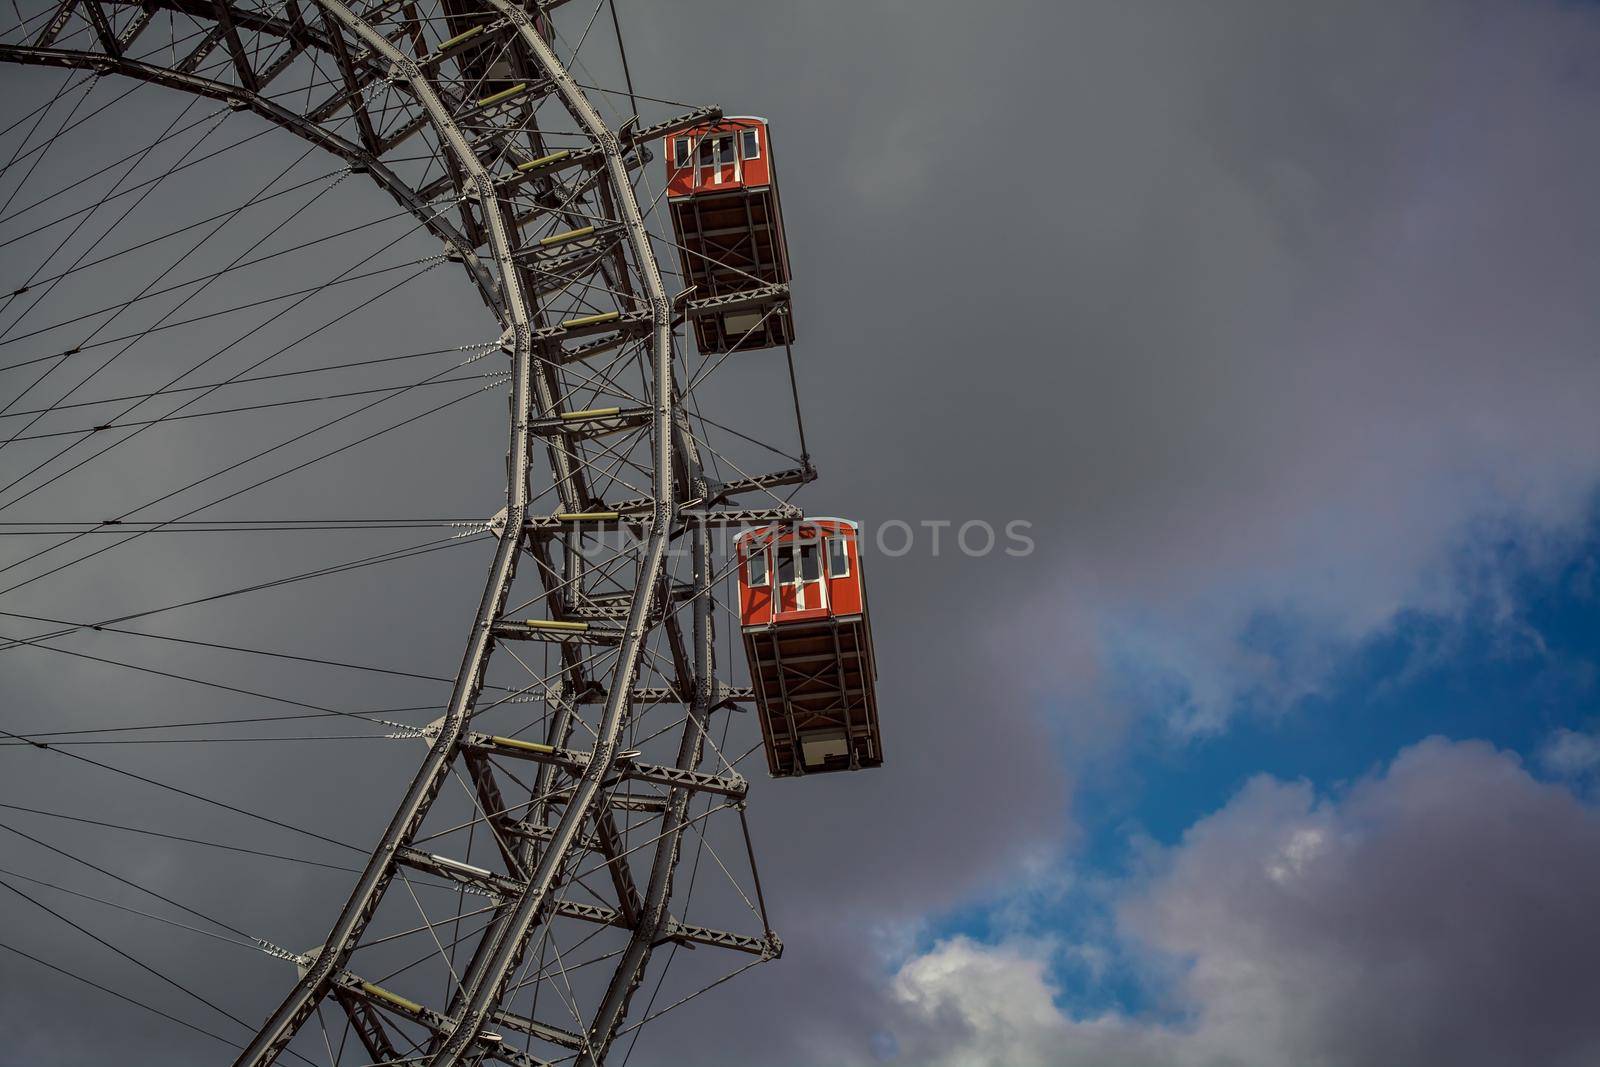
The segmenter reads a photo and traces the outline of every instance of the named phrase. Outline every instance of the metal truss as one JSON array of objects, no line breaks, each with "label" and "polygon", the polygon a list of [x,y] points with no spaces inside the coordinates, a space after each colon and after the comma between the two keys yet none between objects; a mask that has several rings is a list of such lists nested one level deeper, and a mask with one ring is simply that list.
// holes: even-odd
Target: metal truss
[{"label": "metal truss", "polygon": [[[798,518],[789,505],[730,510],[743,499],[812,480],[811,465],[720,481],[707,475],[674,372],[674,330],[686,320],[750,304],[784,303],[788,289],[672,304],[634,190],[650,142],[721,114],[706,108],[658,124],[611,129],[553,48],[548,22],[561,1],[519,5],[499,0],[58,0],[34,8],[0,38],[0,62],[72,68],[142,80],[250,112],[339,158],[379,187],[441,242],[499,321],[511,384],[504,513],[487,525],[499,538],[444,716],[415,735],[427,751],[321,944],[303,953],[267,946],[300,976],[236,1061],[237,1067],[271,1065],[324,1007],[343,1015],[369,1063],[603,1063],[659,945],[713,946],[767,960],[782,952],[760,906],[751,909],[760,928],[744,934],[687,924],[670,909],[685,837],[718,812],[742,811],[747,783],[713,741],[713,719],[753,697],[717,677],[712,528]],[[449,973],[444,996],[373,977],[396,943],[423,943]],[[426,921],[401,938],[389,913],[413,908],[413,875],[454,892],[449,919]],[[559,946],[572,929],[613,938],[582,995]],[[468,810],[443,819],[440,797],[455,779]],[[483,699],[491,671],[516,698]],[[543,706],[532,723],[507,720],[531,701]],[[470,856],[473,838],[490,841],[489,858]]]}]

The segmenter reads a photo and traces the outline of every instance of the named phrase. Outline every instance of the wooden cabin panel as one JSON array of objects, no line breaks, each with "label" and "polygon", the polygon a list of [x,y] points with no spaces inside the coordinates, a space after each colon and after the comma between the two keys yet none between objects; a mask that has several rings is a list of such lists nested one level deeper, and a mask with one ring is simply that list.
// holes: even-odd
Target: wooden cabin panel
[{"label": "wooden cabin panel", "polygon": [[[766,122],[752,118],[729,118],[670,137],[666,144],[669,210],[680,249],[680,265],[687,284],[693,286],[693,300],[730,296],[790,281],[789,261]],[[747,307],[694,318],[697,347],[706,354],[758,350],[792,343],[796,334],[787,298],[770,305]],[[704,166],[700,149],[719,142],[737,147],[738,161]],[[753,137],[759,147],[755,159],[743,156],[747,137]]]},{"label": "wooden cabin panel", "polygon": [[745,312],[698,320],[695,325],[697,347],[705,354],[716,354],[734,350],[755,351],[793,343],[794,333],[790,317],[780,309],[769,316],[758,313],[756,318]]},{"label": "wooden cabin panel", "polygon": [[[767,527],[743,534],[736,547],[745,646],[771,773],[778,777],[875,766],[882,762],[875,689],[876,668],[866,607],[856,527],[846,520],[818,518],[783,527]],[[819,544],[819,578],[805,582],[807,608],[799,610],[795,584],[780,582],[783,575],[795,576],[796,567],[778,568],[781,553],[791,552],[797,542]],[[749,562],[752,556],[765,559],[768,586],[751,586]],[[840,538],[848,569],[834,578],[837,561],[829,558],[829,538]],[[826,601],[812,608],[818,589],[826,589]]]},{"label": "wooden cabin panel", "polygon": [[[827,576],[829,605],[832,613],[839,616],[864,614],[865,606],[857,535],[852,531],[829,531],[823,538],[825,572]],[[844,552],[846,571],[842,576],[835,577],[830,541],[833,537],[839,539]]]},{"label": "wooden cabin panel", "polygon": [[[732,295],[790,280],[787,256],[770,189],[693,197],[673,202],[672,210],[683,276],[694,289],[695,299]],[[754,351],[794,342],[793,323],[786,304],[750,307],[695,319],[696,345],[703,352]]]},{"label": "wooden cabin panel", "polygon": [[[833,519],[813,519],[799,524],[805,540],[818,542],[820,557],[820,580],[805,582],[806,596],[804,605],[799,604],[794,584],[781,582],[780,554],[796,540],[797,531],[767,528],[744,535],[737,544],[740,617],[744,626],[772,624],[864,615],[866,603],[857,533],[848,521]],[[750,555],[764,553],[766,558],[765,585],[751,582]],[[842,548],[845,567],[843,573],[838,572],[834,554]]]},{"label": "wooden cabin panel", "polygon": [[[728,117],[716,123],[704,125],[674,135],[666,141],[664,153],[669,198],[685,197],[742,186],[757,187],[773,184],[773,171],[768,127],[764,120],[751,117]],[[714,152],[707,143],[720,138],[733,138],[733,151]],[[746,152],[746,137],[754,136],[756,153],[752,159]],[[689,156],[684,157],[681,150],[687,145]],[[720,165],[714,165],[712,156],[721,159]]]},{"label": "wooden cabin panel", "polygon": [[740,600],[740,616],[744,625],[758,625],[770,622],[772,615],[772,594],[773,588],[770,573],[764,585],[752,585],[749,580],[749,559],[742,557],[739,562],[740,570],[739,584]]},{"label": "wooden cabin panel", "polygon": [[697,287],[695,298],[727,295],[790,280],[787,254],[782,245],[781,229],[776,223],[770,188],[745,192],[673,201],[671,211],[680,246],[680,262],[686,278]]},{"label": "wooden cabin panel", "polygon": [[746,630],[745,640],[771,774],[778,777],[876,766],[882,763],[870,635],[862,618],[843,620],[833,619],[803,627],[771,627]]}]

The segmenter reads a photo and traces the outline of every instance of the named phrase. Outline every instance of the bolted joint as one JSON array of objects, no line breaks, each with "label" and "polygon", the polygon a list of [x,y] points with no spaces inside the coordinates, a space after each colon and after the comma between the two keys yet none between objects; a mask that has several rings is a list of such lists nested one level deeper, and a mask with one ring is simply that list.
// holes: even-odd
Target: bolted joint
[{"label": "bolted joint", "polygon": [[585,771],[585,776],[598,771],[601,767],[607,767],[614,761],[615,743],[603,741],[598,744],[589,758]]}]

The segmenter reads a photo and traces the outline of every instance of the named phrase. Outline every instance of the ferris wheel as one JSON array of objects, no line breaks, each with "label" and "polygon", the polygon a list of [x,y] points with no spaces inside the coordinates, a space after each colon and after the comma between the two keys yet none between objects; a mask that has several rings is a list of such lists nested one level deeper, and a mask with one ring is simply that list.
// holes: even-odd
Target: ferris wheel
[{"label": "ferris wheel", "polygon": [[[800,420],[788,254],[769,123],[637,94],[615,6],[558,0],[15,0],[0,39],[12,106],[0,142],[0,534],[0,661],[137,673],[198,696],[157,720],[130,721],[115,698],[67,729],[50,729],[20,704],[0,720],[0,756],[127,790],[117,812],[88,812],[47,791],[0,796],[5,848],[49,859],[48,872],[0,863],[8,903],[58,937],[87,939],[148,975],[150,987],[105,983],[0,930],[11,961],[163,1017],[237,1064],[601,1064],[646,1024],[782,950],[768,919],[746,807],[752,758],[781,778],[881,764],[872,646],[854,523],[808,518],[791,500],[815,476]],[[332,849],[315,945],[198,904],[54,831],[87,827],[187,850],[228,849],[259,884],[296,855],[251,833]],[[305,618],[312,645],[180,624],[188,613],[227,610],[246,627],[256,599],[448,558],[476,574],[475,607],[445,621],[398,573],[371,586],[375,616],[349,590],[295,601],[373,646],[411,624],[466,632],[457,665],[364,662]],[[393,815],[367,840],[256,802],[90,745],[238,745],[321,809],[380,802]],[[367,488],[343,472],[364,456],[384,486],[412,484],[449,434],[483,443],[492,422],[499,442],[441,478],[503,491],[482,514],[439,517],[411,499],[405,517],[327,513]],[[226,943],[275,976],[276,1002],[244,1003],[172,972],[119,936],[141,924]],[[146,599],[110,596],[112,577],[199,561],[251,561],[237,581]],[[392,708],[271,688],[321,672],[433,687],[429,701]],[[299,775],[292,745],[349,738],[404,754],[409,782],[325,762]],[[145,796],[228,820],[227,837],[137,821]],[[462,277],[485,312],[430,314],[413,281]],[[342,538],[273,571],[266,536]],[[161,452],[162,435],[204,426],[219,455]],[[743,390],[768,398],[754,427],[711,407]],[[270,714],[202,714],[218,696],[270,704]],[[152,85],[171,103],[141,133],[118,117],[152,105]],[[152,648],[214,657],[208,675],[145,654]],[[303,502],[301,512],[264,518],[237,510],[254,501]],[[396,351],[402,313],[426,323],[413,346]],[[294,487],[334,467],[311,502]],[[165,546],[205,536],[216,552]]]}]

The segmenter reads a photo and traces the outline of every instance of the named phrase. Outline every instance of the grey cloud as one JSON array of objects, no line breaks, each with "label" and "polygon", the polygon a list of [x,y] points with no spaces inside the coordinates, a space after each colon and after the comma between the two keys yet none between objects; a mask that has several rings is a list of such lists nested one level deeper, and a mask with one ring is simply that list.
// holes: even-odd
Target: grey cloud
[{"label": "grey cloud", "polygon": [[1581,778],[1600,768],[1600,738],[1591,732],[1583,732],[1562,728],[1554,732],[1546,741],[1539,754],[1541,762],[1548,771],[1556,775],[1568,778]]},{"label": "grey cloud", "polygon": [[[707,1019],[745,1019],[717,1037],[730,1058],[818,1049],[839,1060],[867,1045],[884,1012],[884,935],[1010,879],[1027,856],[1062,845],[1072,782],[1054,747],[1115,739],[1127,711],[1107,703],[1108,636],[1199,694],[1186,724],[1220,729],[1240,692],[1269,681],[1279,702],[1316,684],[1331,654],[1409,607],[1453,611],[1461,585],[1441,562],[1484,513],[1556,537],[1573,526],[1600,471],[1595,419],[1593,189],[1600,184],[1600,150],[1592,134],[1596,16],[1565,4],[1398,4],[1051,4],[1006,2],[620,5],[641,90],[773,118],[797,278],[801,382],[822,482],[802,498],[810,509],[866,519],[1031,519],[1040,549],[1029,558],[870,558],[890,764],[873,776],[760,785],[751,809],[785,960],[662,1022],[638,1062],[705,1061]],[[372,572],[310,603],[290,589],[242,612],[197,612],[184,625],[278,648],[305,642],[360,661],[452,665],[482,568],[468,548],[391,579]],[[447,516],[491,512],[500,457],[496,407],[490,402],[385,455],[263,494],[263,508],[379,513],[394,501],[434,501]],[[383,821],[415,754],[398,748],[360,763],[354,790],[296,790],[339,760],[331,751],[238,766],[147,756],[149,769],[365,841]],[[264,888],[184,861],[152,876],[197,904],[241,907],[287,944],[317,938],[344,884],[319,875]],[[134,571],[107,568],[74,595],[134,605],[298,565],[297,549],[270,558],[159,555]],[[40,716],[87,716],[113,696],[135,716],[194,698],[81,667],[64,677],[39,664],[5,680]],[[482,311],[445,278],[376,336],[341,335],[340,346],[409,345],[409,332],[475,340]],[[418,692],[212,662],[167,650],[148,661],[372,707]],[[1239,648],[1238,629],[1254,612],[1288,606],[1309,621],[1318,641],[1295,663],[1258,662]],[[266,1005],[287,975],[271,968],[231,976],[239,1005]],[[145,805],[87,773],[60,781],[84,796]],[[229,824],[157,806],[146,813],[222,835]],[[6,964],[7,996],[52,1017]],[[197,434],[165,460],[193,464],[213,442]],[[18,792],[43,791],[55,772],[30,764]],[[94,842],[116,858],[145,863],[140,850]],[[59,607],[42,594],[18,611]]]},{"label": "grey cloud", "polygon": [[[680,61],[698,47],[685,39],[659,76],[697,97],[746,100],[778,121],[787,206],[796,224],[807,382],[852,383],[828,399],[835,428],[821,452],[829,494],[865,517],[1025,516],[1039,525],[1040,558],[1027,568],[940,561],[935,582],[896,578],[896,604],[958,589],[962,604],[982,603],[1027,653],[1056,631],[1054,680],[1083,700],[1107,618],[1196,687],[1200,728],[1224,725],[1242,681],[1265,676],[1237,647],[1238,631],[1259,608],[1290,605],[1337,649],[1412,607],[1450,612],[1462,603],[1447,562],[1472,520],[1509,515],[1532,531],[1569,529],[1586,509],[1600,447],[1586,401],[1597,389],[1589,283],[1599,271],[1588,190],[1600,176],[1600,151],[1584,133],[1597,91],[1581,65],[1596,35],[1593,13],[1564,5],[1412,3],[1319,8],[1263,4],[899,5],[801,6],[777,15],[728,3],[704,9],[726,40],[753,42],[706,65]],[[1286,696],[1319,682],[1324,656],[1287,669]],[[643,24],[673,42],[686,26],[663,10]],[[922,643],[918,609],[892,621]]]},{"label": "grey cloud", "polygon": [[1389,768],[1334,799],[1318,799],[1306,785],[1264,778],[1251,782],[1222,810],[1196,824],[1122,904],[1119,934],[1146,954],[1154,985],[1170,981],[1170,997],[1147,1015],[1075,1016],[1054,1001],[1046,947],[1020,940],[989,947],[962,940],[942,944],[902,966],[894,985],[907,1061],[956,1064],[1260,1067],[1285,1063],[1322,1067],[1387,1067],[1396,1063],[1576,1067],[1600,1055],[1600,1031],[1591,1008],[1597,989],[1592,961],[1600,941],[1588,904],[1600,885],[1600,819],[1566,790],[1531,778],[1514,758],[1483,745],[1434,739],[1402,752]]}]

